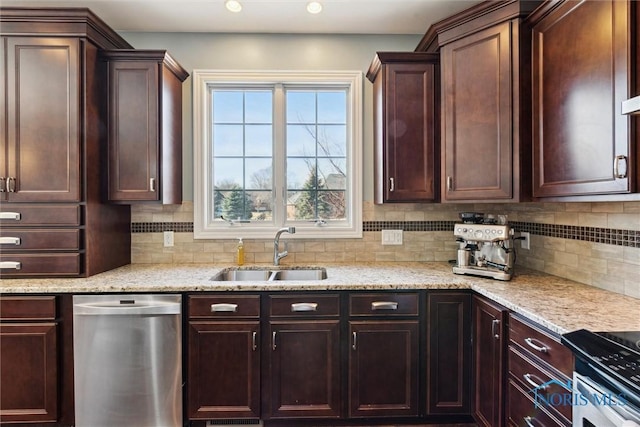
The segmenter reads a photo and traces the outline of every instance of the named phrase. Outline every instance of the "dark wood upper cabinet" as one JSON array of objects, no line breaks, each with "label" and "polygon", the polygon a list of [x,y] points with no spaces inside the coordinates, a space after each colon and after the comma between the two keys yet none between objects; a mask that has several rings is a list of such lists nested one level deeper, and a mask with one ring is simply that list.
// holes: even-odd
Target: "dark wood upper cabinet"
[{"label": "dark wood upper cabinet", "polygon": [[6,104],[6,125],[2,125],[2,136],[0,143],[0,200],[11,202],[77,202],[81,200],[80,159],[81,126],[80,113],[80,39],[62,37],[53,39],[45,37],[1,37],[2,47],[6,54],[2,56],[3,74],[6,78],[6,97],[1,98]]},{"label": "dark wood upper cabinet", "polygon": [[436,160],[438,153],[439,123],[439,56],[435,54],[408,52],[377,52],[366,77],[373,83],[374,97],[374,199],[375,203],[400,202],[431,202],[437,199],[436,179],[438,175],[438,164]]},{"label": "dark wood upper cabinet", "polygon": [[108,173],[108,199],[112,202],[129,203],[139,201],[158,201],[164,204],[180,204],[182,200],[182,83],[189,75],[165,50],[116,50],[103,52],[102,56],[108,63],[108,113],[109,119],[108,132],[109,138]]},{"label": "dark wood upper cabinet", "polygon": [[632,86],[638,66],[633,58],[638,29],[634,15],[639,7],[635,1],[568,1],[552,4],[532,15],[533,35],[533,196],[542,198],[551,197],[627,193],[637,191],[637,161],[638,139],[636,131],[638,117],[622,115],[621,103],[634,94]]},{"label": "dark wood upper cabinet", "polygon": [[539,2],[505,1],[501,2],[486,2],[433,25],[418,46],[417,50],[440,51],[442,108],[441,198],[442,202],[463,202],[480,201],[517,202],[529,199],[531,194],[530,129],[530,30],[521,21]]}]

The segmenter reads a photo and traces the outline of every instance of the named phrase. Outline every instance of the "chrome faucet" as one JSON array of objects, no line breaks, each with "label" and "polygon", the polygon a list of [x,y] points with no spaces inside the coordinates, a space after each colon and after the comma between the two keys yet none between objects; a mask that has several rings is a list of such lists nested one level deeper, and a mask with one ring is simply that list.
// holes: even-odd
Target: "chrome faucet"
[{"label": "chrome faucet", "polygon": [[278,230],[275,236],[274,243],[274,256],[273,260],[275,266],[279,265],[280,259],[285,257],[288,255],[288,251],[279,252],[279,240],[282,233],[287,232],[291,234],[295,234],[295,227],[290,227],[286,228],[282,228]]}]

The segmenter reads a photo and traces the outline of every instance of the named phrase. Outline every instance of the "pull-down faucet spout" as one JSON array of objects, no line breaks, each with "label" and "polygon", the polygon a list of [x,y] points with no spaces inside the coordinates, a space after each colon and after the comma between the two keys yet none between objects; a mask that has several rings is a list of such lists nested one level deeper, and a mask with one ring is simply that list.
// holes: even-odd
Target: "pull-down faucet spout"
[{"label": "pull-down faucet spout", "polygon": [[275,266],[278,266],[280,259],[285,257],[288,255],[288,251],[279,252],[279,242],[281,234],[287,232],[291,234],[295,234],[295,227],[290,227],[286,228],[282,228],[278,230],[275,236],[274,243],[274,256],[273,260]]}]

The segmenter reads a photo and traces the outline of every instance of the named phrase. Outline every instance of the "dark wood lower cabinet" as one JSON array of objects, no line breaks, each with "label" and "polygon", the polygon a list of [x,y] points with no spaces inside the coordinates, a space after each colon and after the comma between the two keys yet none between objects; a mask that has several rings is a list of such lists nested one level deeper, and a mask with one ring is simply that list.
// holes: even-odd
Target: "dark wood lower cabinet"
[{"label": "dark wood lower cabinet", "polygon": [[352,340],[349,355],[349,418],[361,417],[418,416],[418,338],[419,324],[418,320],[379,320],[349,321],[350,336]]},{"label": "dark wood lower cabinet", "polygon": [[260,351],[258,341],[259,321],[190,321],[188,335],[189,344],[187,393],[188,397],[188,418],[193,419],[246,418],[260,418]]},{"label": "dark wood lower cabinet", "polygon": [[473,300],[473,328],[474,352],[473,369],[474,417],[480,426],[493,427],[500,427],[504,425],[504,417],[506,347],[508,339],[506,333],[507,329],[505,324],[508,317],[508,311],[501,306],[491,303],[487,299],[475,296]]},{"label": "dark wood lower cabinet", "polygon": [[270,321],[268,335],[268,353],[267,384],[265,400],[269,401],[268,418],[339,418],[342,412],[341,407],[342,398],[341,391],[340,347],[340,323],[338,319],[333,320],[294,320]]},{"label": "dark wood lower cabinet", "polygon": [[427,295],[427,362],[426,388],[427,392],[427,414],[471,414],[471,408],[471,294],[458,292],[432,292]]}]

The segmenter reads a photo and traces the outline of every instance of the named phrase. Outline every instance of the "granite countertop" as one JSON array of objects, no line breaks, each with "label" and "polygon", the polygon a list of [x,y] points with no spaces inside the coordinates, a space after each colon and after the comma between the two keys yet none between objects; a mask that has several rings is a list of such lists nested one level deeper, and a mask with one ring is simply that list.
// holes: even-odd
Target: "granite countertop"
[{"label": "granite countertop", "polygon": [[[514,278],[507,282],[485,278],[453,274],[450,265],[442,262],[416,263],[383,263],[331,264],[323,265],[327,272],[327,280],[257,282],[227,282],[210,280],[229,265],[179,264],[133,264],[87,278],[63,279],[0,279],[0,293],[69,293],[160,292],[237,291],[291,291],[368,290],[455,289],[471,289],[524,316],[560,334],[582,328],[594,331],[640,330],[640,300],[532,270],[517,267]],[[243,266],[243,268],[278,268],[266,265]],[[282,268],[307,268],[287,266]]]}]

